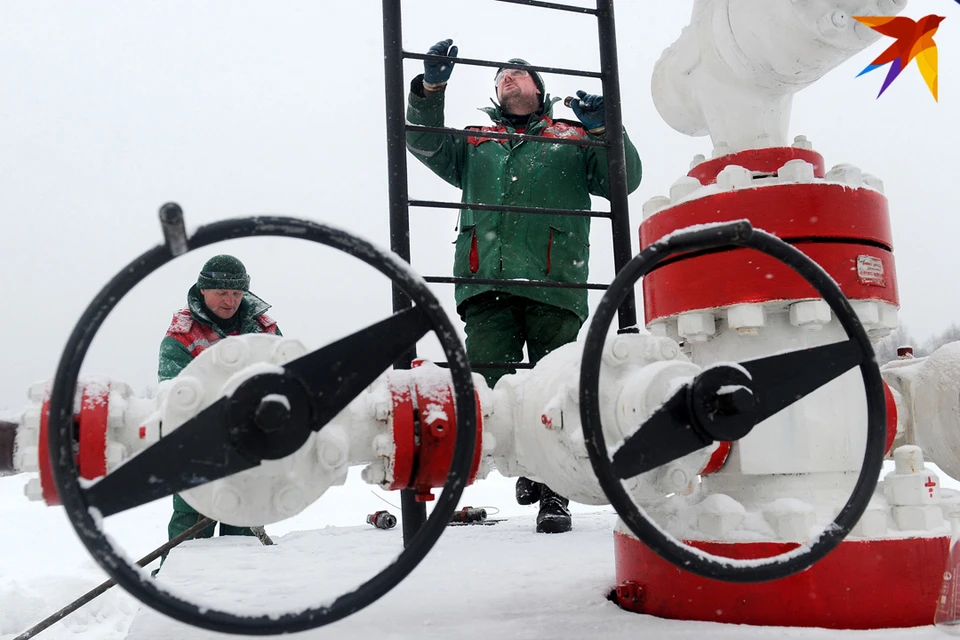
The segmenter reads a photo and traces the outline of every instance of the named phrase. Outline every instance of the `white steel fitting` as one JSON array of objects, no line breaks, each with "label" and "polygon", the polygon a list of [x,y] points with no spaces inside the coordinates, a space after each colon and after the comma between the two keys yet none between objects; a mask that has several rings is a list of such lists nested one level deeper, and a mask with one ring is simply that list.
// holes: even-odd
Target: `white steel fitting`
[{"label": "white steel fitting", "polygon": [[899,326],[898,313],[898,308],[886,302],[867,300],[851,300],[850,303],[871,339],[877,340],[887,335]]},{"label": "white steel fitting", "polygon": [[758,335],[760,330],[765,324],[765,315],[764,307],[759,304],[742,304],[731,307],[727,309],[727,323],[729,328],[735,330],[741,335]]},{"label": "white steel fitting", "polygon": [[663,196],[654,196],[642,204],[642,215],[644,219],[648,218],[671,205],[671,201],[669,197]]},{"label": "white steel fitting", "polygon": [[[579,377],[582,342],[560,347],[543,359],[534,369],[502,377],[492,392],[493,412],[485,424],[497,442],[492,455],[496,468],[506,475],[523,475],[543,482],[562,495],[584,504],[607,504],[608,500],[600,487],[587,454],[580,420]],[[610,450],[614,450],[648,418],[664,401],[699,372],[700,368],[690,363],[672,339],[640,334],[623,334],[607,339],[602,353],[599,386],[601,415],[604,437]],[[713,445],[624,482],[629,493],[641,503],[661,499],[670,493],[683,492],[702,470],[717,446]]]},{"label": "white steel fitting", "polygon": [[900,506],[938,504],[940,500],[940,484],[938,475],[924,465],[923,453],[919,446],[911,445],[905,445],[897,448],[894,452],[895,469],[884,476],[884,494],[890,504]]},{"label": "white steel fitting", "polygon": [[813,145],[811,141],[804,135],[798,135],[794,137],[794,141],[791,146],[795,148],[798,148],[806,150],[813,150]]},{"label": "white steel fitting", "polygon": [[880,194],[884,194],[884,185],[882,179],[874,175],[867,173],[862,173],[862,180],[864,185],[879,192]]},{"label": "white steel fitting", "polygon": [[898,528],[903,531],[914,530],[927,530],[940,526],[943,522],[943,516],[939,504],[941,499],[939,478],[936,473],[926,467],[923,460],[923,453],[919,446],[905,444],[894,451],[895,469],[884,476],[883,483],[883,491],[888,502],[892,507],[892,514]]},{"label": "white steel fitting", "polygon": [[786,183],[811,183],[815,181],[815,176],[814,165],[802,159],[795,159],[786,162],[778,171],[777,175],[779,182]]},{"label": "white steel fitting", "polygon": [[[36,472],[38,468],[38,451],[39,429],[41,417],[41,404],[33,404],[25,409],[22,413],[20,425],[17,429],[13,465],[16,470],[24,472]],[[31,500],[35,499],[40,500],[41,496],[38,492],[35,498],[28,495]],[[39,483],[36,490],[39,491]]]},{"label": "white steel fitting", "polygon": [[[78,379],[78,392],[75,397],[74,413],[79,414],[83,408],[81,400],[85,391],[99,402],[105,402],[107,406],[106,427],[106,437],[103,451],[98,453],[105,458],[107,472],[112,471],[137,451],[143,448],[140,442],[140,429],[149,415],[155,411],[155,401],[151,398],[136,398],[127,384],[100,376],[86,376]],[[38,451],[42,404],[47,400],[51,387],[50,382],[38,382],[31,385],[28,394],[31,403],[22,413],[20,424],[17,430],[14,452],[14,468],[19,471],[38,472]],[[39,481],[27,485],[25,492],[30,499],[42,500]]]},{"label": "white steel fitting", "polygon": [[389,484],[387,472],[383,462],[379,461],[375,461],[362,469],[361,476],[365,483],[385,486]]},{"label": "white steel fitting", "polygon": [[831,320],[832,314],[829,304],[821,299],[816,300],[800,301],[790,305],[789,310],[789,320],[790,324],[796,327],[801,327],[810,330],[819,330]]},{"label": "white steel fitting", "polygon": [[681,314],[677,319],[679,335],[687,341],[695,343],[706,342],[708,338],[716,333],[715,317],[713,313],[708,311],[700,311]]},{"label": "white steel fitting", "polygon": [[[728,474],[744,476],[855,471],[861,467],[866,439],[866,404],[864,400],[862,378],[857,370],[852,369],[767,419],[732,446],[730,458],[714,478]],[[823,301],[802,301],[786,306],[782,300],[763,304],[764,325],[757,333],[745,338],[740,332],[721,323],[710,340],[689,342],[691,360],[702,368],[718,363],[748,361],[788,350],[802,350],[849,339],[838,322],[830,322],[829,309]],[[736,490],[723,491],[735,499],[741,499]],[[812,327],[821,327],[816,331],[808,331]]]},{"label": "white steel fitting", "polygon": [[808,539],[811,534],[815,533],[816,515],[812,506],[799,500],[787,498],[780,498],[764,506],[762,510],[764,518],[776,533],[778,539],[785,540],[801,541]]},{"label": "white steel fitting", "polygon": [[728,165],[719,172],[716,179],[717,186],[722,190],[733,190],[753,186],[753,174],[747,169],[738,165]]},{"label": "white steel fitting", "polygon": [[721,494],[711,494],[699,503],[697,518],[697,527],[701,533],[710,538],[722,540],[729,538],[730,534],[740,526],[746,515],[746,510],[743,505],[727,495]]},{"label": "white steel fitting", "polygon": [[941,347],[929,356],[892,361],[881,368],[881,374],[897,400],[898,433],[903,434],[905,443],[918,445],[940,470],[955,479],[960,479],[960,378],[957,374],[960,369],[960,342],[952,342]]},{"label": "white steel fitting", "polygon": [[651,89],[657,111],[671,127],[684,134],[694,136],[710,135],[715,145],[714,157],[758,146],[785,146],[793,95],[879,39],[879,34],[851,19],[850,15],[895,15],[905,6],[906,0],[810,0],[802,2],[771,2],[767,0],[695,0],[690,23],[678,39],[664,51],[654,68]]},{"label": "white steel fitting", "polygon": [[734,151],[727,142],[721,140],[716,142],[711,154],[712,159],[719,158],[730,154],[734,152]]},{"label": "white steel fitting", "polygon": [[669,192],[671,204],[676,204],[686,198],[700,189],[702,185],[698,179],[690,176],[680,176],[671,187]]},{"label": "white steel fitting", "polygon": [[706,157],[702,154],[696,154],[690,162],[689,167],[691,170],[700,164],[706,161]]},{"label": "white steel fitting", "polygon": [[864,184],[862,169],[849,164],[838,164],[831,168],[824,176],[825,181],[830,182],[837,182],[849,187],[858,188]]},{"label": "white steel fitting", "polygon": [[[850,535],[854,537],[873,538],[880,538],[887,535],[887,512],[883,507],[871,502],[858,522],[851,530]],[[839,507],[834,513],[834,519],[839,513]]]},{"label": "white steel fitting", "polygon": [[[316,500],[329,488],[345,481],[351,456],[352,436],[355,432],[368,439],[360,449],[369,451],[373,438],[370,433],[378,428],[368,404],[361,419],[366,425],[356,429],[351,428],[361,411],[346,409],[317,433],[312,433],[305,444],[293,454],[278,460],[265,460],[249,470],[182,492],[183,499],[200,512],[216,520],[239,526],[254,526],[272,523],[294,515]],[[157,398],[163,433],[168,434],[222,397],[232,395],[246,380],[263,373],[281,373],[283,364],[307,352],[301,341],[262,334],[227,337],[197,356],[171,383],[160,390]]]}]

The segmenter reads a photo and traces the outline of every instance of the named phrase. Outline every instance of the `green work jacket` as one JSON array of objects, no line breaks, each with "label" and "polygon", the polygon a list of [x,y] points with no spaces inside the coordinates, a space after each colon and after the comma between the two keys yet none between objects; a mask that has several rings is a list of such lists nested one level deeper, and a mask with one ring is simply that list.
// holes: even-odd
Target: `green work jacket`
[{"label": "green work jacket", "polygon": [[[602,147],[495,139],[483,134],[490,132],[517,132],[555,138],[604,139],[588,133],[579,122],[552,119],[552,100],[546,96],[544,109],[530,117],[525,127],[515,128],[497,107],[484,109],[493,121],[491,126],[467,128],[475,132],[470,137],[412,131],[407,133],[407,146],[415,157],[443,179],[462,190],[462,203],[584,210],[591,209],[590,194],[609,198],[607,151]],[[515,279],[555,282],[584,283],[588,280],[590,217],[569,215],[481,211],[462,209],[454,261],[455,277],[498,280]],[[467,299],[487,291],[503,291],[573,311],[584,321],[588,315],[587,290],[579,289],[465,283],[456,285],[455,298],[459,310]],[[436,127],[444,126],[444,91],[422,95],[410,92],[406,119],[412,124]],[[641,181],[641,162],[637,151],[625,133],[624,138],[628,192],[635,190]]]}]

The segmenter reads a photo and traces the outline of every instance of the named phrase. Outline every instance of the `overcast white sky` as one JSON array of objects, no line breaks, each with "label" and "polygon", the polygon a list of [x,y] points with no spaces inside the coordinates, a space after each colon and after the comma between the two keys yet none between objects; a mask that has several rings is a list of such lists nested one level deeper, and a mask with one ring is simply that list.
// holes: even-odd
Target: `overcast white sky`
[{"label": "overcast white sky", "polygon": [[[73,324],[100,288],[127,263],[162,240],[156,210],[170,199],[183,205],[189,228],[230,217],[276,212],[341,226],[382,246],[389,246],[380,2],[236,1],[121,3],[89,0],[82,3],[2,0],[0,12],[0,284],[7,325],[0,334],[0,409],[22,409],[30,382],[51,377]],[[807,134],[829,166],[848,161],[884,179],[891,211],[904,324],[920,339],[960,320],[955,280],[959,272],[956,157],[960,142],[956,118],[960,78],[960,6],[951,0],[913,0],[903,15],[915,18],[934,12],[947,16],[937,35],[940,59],[940,103],[933,102],[914,64],[877,100],[883,72],[854,78],[886,45],[880,41],[795,98],[790,135]],[[255,239],[229,243],[182,257],[149,278],[112,315],[89,355],[86,370],[124,379],[139,389],[154,383],[158,343],[201,265],[213,252],[234,252],[248,265],[253,291],[270,302],[283,331],[315,348],[390,313],[390,283],[368,268],[320,246],[289,240]],[[453,37],[465,57],[500,59],[521,55],[534,63],[595,70],[599,67],[594,19],[483,0],[408,0],[404,7],[404,48],[422,52],[439,39]],[[652,65],[688,22],[693,0],[622,0],[616,3],[625,123],[644,160],[644,183],[630,198],[632,229],[638,228],[642,202],[667,191],[697,153],[710,154],[710,139],[684,137],[659,118],[649,92]],[[421,274],[449,275],[456,213],[413,209],[413,266]],[[458,66],[448,91],[448,125],[483,124],[478,108],[489,103],[493,70]],[[459,194],[410,159],[411,197],[458,200]],[[594,224],[591,281],[612,278],[608,223]],[[546,75],[547,90],[563,97],[580,88],[597,93],[600,82]],[[452,286],[436,285],[435,292],[453,314]],[[423,67],[408,61],[405,83]]]}]

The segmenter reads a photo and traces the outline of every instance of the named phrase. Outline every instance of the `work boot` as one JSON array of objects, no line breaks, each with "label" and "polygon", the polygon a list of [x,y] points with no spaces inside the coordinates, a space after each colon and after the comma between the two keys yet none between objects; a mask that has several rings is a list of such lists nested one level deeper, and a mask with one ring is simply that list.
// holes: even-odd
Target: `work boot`
[{"label": "work boot", "polygon": [[570,531],[572,527],[572,520],[570,512],[567,508],[569,501],[551,490],[545,485],[541,485],[540,509],[536,521],[536,531],[540,533],[561,533]]},{"label": "work boot", "polygon": [[516,483],[515,494],[517,503],[521,505],[530,505],[539,502],[541,498],[541,489],[545,486],[540,483],[536,482],[525,477],[519,477]]}]

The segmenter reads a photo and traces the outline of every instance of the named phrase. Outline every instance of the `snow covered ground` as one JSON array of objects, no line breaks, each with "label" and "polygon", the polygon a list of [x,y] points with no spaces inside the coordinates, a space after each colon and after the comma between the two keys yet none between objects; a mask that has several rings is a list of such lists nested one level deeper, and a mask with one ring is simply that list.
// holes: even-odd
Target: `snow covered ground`
[{"label": "snow covered ground", "polygon": [[[614,584],[613,529],[616,517],[611,508],[573,505],[575,530],[569,534],[550,536],[534,534],[534,509],[516,505],[512,499],[512,480],[495,475],[466,490],[461,505],[497,506],[507,521],[488,527],[450,527],[424,561],[405,581],[375,604],[331,626],[295,635],[302,638],[457,639],[629,638],[728,639],[782,638],[872,640],[937,639],[945,636],[932,627],[858,632],[817,629],[782,629],[666,620],[624,612],[605,599]],[[267,528],[278,544],[263,548],[254,539],[226,538],[187,542],[172,553],[159,578],[192,599],[237,612],[281,612],[318,604],[365,581],[389,563],[401,549],[401,528],[383,532],[363,523],[366,514],[384,508],[399,516],[399,510],[380,501],[379,495],[398,505],[399,495],[370,490],[354,469],[345,487],[335,487],[301,515]],[[28,502],[21,494],[28,475],[0,478],[0,640],[12,638],[107,578],[82,547],[62,510]],[[143,606],[116,587],[38,636],[42,639],[82,638],[93,640],[187,640],[227,636],[183,625]],[[140,558],[163,541],[170,508],[168,498],[108,519],[107,531],[131,556]]]}]

